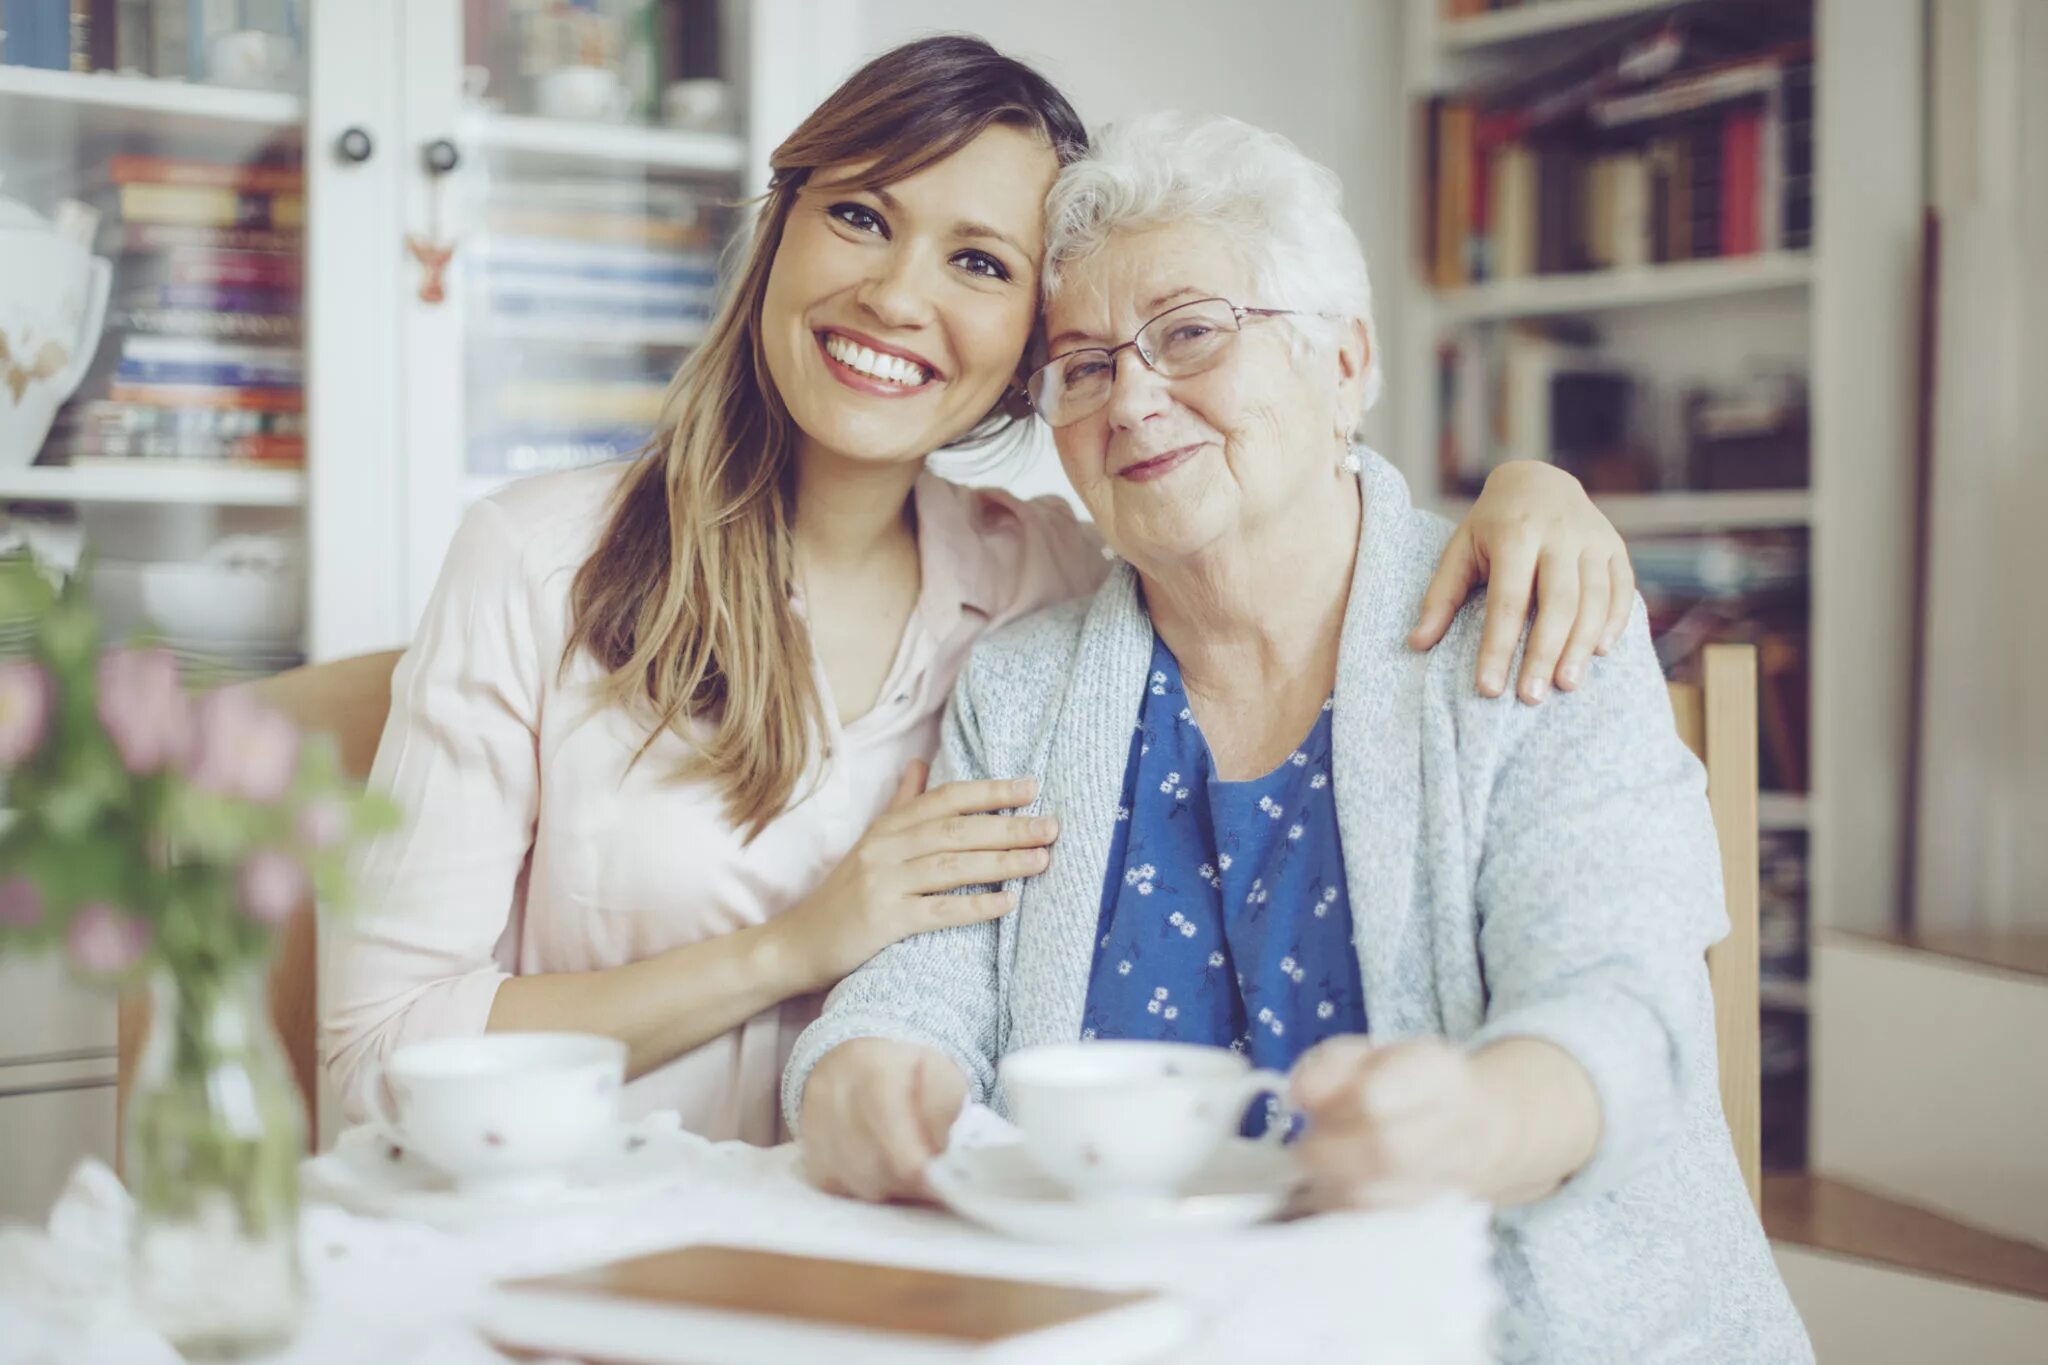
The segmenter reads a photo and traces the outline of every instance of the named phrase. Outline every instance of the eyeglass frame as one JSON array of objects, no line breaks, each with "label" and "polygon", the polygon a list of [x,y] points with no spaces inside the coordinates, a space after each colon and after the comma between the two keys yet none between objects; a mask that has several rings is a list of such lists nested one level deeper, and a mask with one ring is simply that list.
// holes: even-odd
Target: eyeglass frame
[{"label": "eyeglass frame", "polygon": [[[1148,369],[1164,378],[1181,378],[1205,372],[1207,367],[1180,375],[1163,375],[1157,368],[1154,356],[1148,355],[1139,342],[1139,337],[1156,323],[1176,312],[1204,304],[1221,303],[1233,314],[1233,335],[1241,335],[1246,317],[1267,318],[1290,316],[1312,316],[1335,318],[1335,314],[1307,314],[1300,310],[1244,307],[1220,296],[1212,296],[1178,303],[1154,316],[1139,327],[1130,339],[1113,347],[1081,346],[1050,358],[1027,375],[1021,390],[1026,407],[1044,416],[1031,392],[1034,383],[1044,371],[1074,356],[1093,352],[1103,354],[1110,368],[1110,382],[1113,391],[1116,374],[1117,355],[1127,349],[1134,350]],[[1098,408],[1060,425],[1070,425],[1092,415]]]}]

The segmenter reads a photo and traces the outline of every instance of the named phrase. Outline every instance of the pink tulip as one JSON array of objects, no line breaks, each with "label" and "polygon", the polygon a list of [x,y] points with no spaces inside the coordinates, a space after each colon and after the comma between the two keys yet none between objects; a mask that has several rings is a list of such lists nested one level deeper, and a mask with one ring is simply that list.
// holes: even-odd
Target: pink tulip
[{"label": "pink tulip", "polygon": [[188,775],[195,786],[215,794],[264,803],[278,802],[288,792],[297,769],[300,735],[290,720],[240,687],[211,693],[198,707],[198,741]]},{"label": "pink tulip", "polygon": [[0,664],[0,768],[17,766],[32,756],[43,738],[51,708],[52,690],[48,674],[38,665],[24,660]]},{"label": "pink tulip", "polygon": [[175,658],[163,649],[116,649],[103,655],[98,666],[98,715],[126,770],[139,776],[182,764],[193,744],[193,709],[181,685]]},{"label": "pink tulip", "polygon": [[306,847],[317,850],[329,849],[340,843],[349,831],[347,811],[340,801],[322,797],[307,804],[301,812],[297,824],[298,837]]},{"label": "pink tulip", "polygon": [[80,907],[67,930],[67,943],[74,966],[88,975],[114,975],[126,970],[140,958],[151,943],[151,930],[148,924],[106,903],[94,902]]},{"label": "pink tulip", "polygon": [[277,850],[261,850],[254,854],[242,865],[237,878],[238,895],[244,912],[257,922],[274,927],[283,923],[310,891],[309,878],[303,866],[288,854]]},{"label": "pink tulip", "polygon": [[23,929],[32,928],[40,923],[42,916],[41,898],[34,884],[23,877],[14,877],[0,884],[0,925]]}]

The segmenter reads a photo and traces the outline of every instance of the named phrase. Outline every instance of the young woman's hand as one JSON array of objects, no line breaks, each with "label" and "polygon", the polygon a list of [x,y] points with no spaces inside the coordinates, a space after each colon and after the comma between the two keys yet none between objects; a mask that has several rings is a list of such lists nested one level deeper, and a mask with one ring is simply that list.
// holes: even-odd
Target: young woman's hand
[{"label": "young woman's hand", "polygon": [[1417,650],[1435,647],[1473,587],[1486,582],[1488,593],[1477,672],[1478,689],[1486,696],[1500,696],[1533,598],[1538,606],[1516,690],[1524,702],[1541,702],[1551,684],[1568,691],[1575,688],[1593,652],[1605,654],[1618,639],[1632,608],[1636,584],[1626,545],[1574,476],[1544,462],[1524,460],[1505,463],[1490,475],[1480,497],[1454,533],[1427,592],[1409,645]]},{"label": "young woman's hand", "polygon": [[959,782],[924,791],[928,765],[910,763],[889,806],[841,861],[807,897],[774,920],[807,990],[828,988],[888,945],[917,933],[997,918],[1015,907],[1014,894],[1003,890],[954,895],[956,889],[1034,875],[1046,869],[1059,824],[1053,816],[1021,817],[986,813],[1028,805],[1037,792],[1034,780]]},{"label": "young woman's hand", "polygon": [[946,1148],[951,1127],[966,1101],[968,1081],[956,1063],[942,1053],[928,1047],[881,1038],[859,1038],[834,1047],[815,1066],[805,1084],[800,1113],[800,1144],[806,1175],[823,1190],[874,1202],[931,1198],[923,1172],[927,1163]]}]

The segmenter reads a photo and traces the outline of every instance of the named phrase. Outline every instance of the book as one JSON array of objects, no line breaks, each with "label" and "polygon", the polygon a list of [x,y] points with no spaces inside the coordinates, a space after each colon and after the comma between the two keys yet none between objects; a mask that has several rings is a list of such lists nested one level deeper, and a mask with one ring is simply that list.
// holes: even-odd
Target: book
[{"label": "book", "polygon": [[306,443],[304,436],[267,436],[213,437],[144,433],[83,436],[49,442],[44,450],[72,467],[115,467],[131,470],[146,463],[176,463],[184,468],[199,463],[257,465],[276,468],[302,467],[305,461]]},{"label": "book", "polygon": [[117,365],[114,378],[125,383],[148,385],[191,385],[242,388],[285,388],[302,384],[304,375],[297,367],[281,368],[235,362],[177,362],[122,359]]},{"label": "book", "polygon": [[304,391],[298,387],[246,387],[206,384],[171,384],[135,383],[117,379],[107,388],[110,401],[163,407],[219,408],[282,412],[298,412],[304,409]]},{"label": "book", "polygon": [[105,168],[108,180],[117,184],[144,183],[230,188],[259,193],[301,193],[305,184],[304,170],[299,166],[260,163],[222,162],[127,153],[110,156]]},{"label": "book", "polygon": [[114,223],[103,234],[104,250],[126,253],[148,252],[181,247],[208,248],[239,251],[298,253],[304,243],[300,231],[166,223]]},{"label": "book", "polygon": [[297,341],[302,333],[301,317],[295,312],[268,313],[226,312],[208,308],[184,308],[162,307],[149,300],[131,300],[109,311],[107,322],[108,329],[177,337],[211,337],[256,340]]},{"label": "book", "polygon": [[300,296],[296,290],[250,286],[161,283],[140,285],[124,294],[121,300],[122,308],[189,310],[194,309],[230,313],[269,315],[295,313],[300,305]]},{"label": "book", "polygon": [[706,1365],[773,1360],[831,1360],[836,1365],[1051,1360],[1113,1365],[1157,1359],[1185,1340],[1194,1327],[1192,1313],[1154,1291],[1123,1292],[708,1245],[654,1253],[567,1274],[514,1281],[498,1286],[480,1309],[478,1324],[485,1338],[502,1347],[621,1361]]},{"label": "book", "polygon": [[178,248],[169,252],[160,261],[161,272],[169,283],[190,285],[245,286],[296,292],[300,288],[302,279],[301,259],[297,254],[213,251]]},{"label": "book", "polygon": [[304,224],[304,197],[297,193],[249,193],[228,187],[134,182],[116,185],[102,196],[123,222],[254,228],[302,228]]},{"label": "book", "polygon": [[71,62],[70,15],[69,0],[5,0],[4,9],[0,9],[0,27],[6,31],[5,47],[0,52],[7,64],[41,69],[69,70]]}]

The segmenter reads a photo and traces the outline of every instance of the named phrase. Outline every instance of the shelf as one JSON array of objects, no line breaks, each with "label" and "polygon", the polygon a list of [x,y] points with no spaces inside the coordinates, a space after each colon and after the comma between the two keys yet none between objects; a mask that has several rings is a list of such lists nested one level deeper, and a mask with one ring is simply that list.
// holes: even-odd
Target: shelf
[{"label": "shelf", "polygon": [[136,467],[96,466],[87,467],[43,466],[0,470],[0,499],[57,503],[166,503],[258,507],[293,507],[305,501],[305,472],[296,469],[218,468],[193,462],[193,467],[136,461]]},{"label": "shelf", "polygon": [[[1623,535],[1809,526],[1813,518],[1812,494],[1806,490],[1773,490],[1748,492],[1702,492],[1680,491],[1628,494],[1595,494],[1592,501]],[[1440,498],[1435,509],[1452,520],[1462,518],[1473,506],[1470,499]]]},{"label": "shelf", "polygon": [[480,339],[498,343],[596,350],[686,349],[702,343],[708,327],[698,323],[659,326],[567,324],[528,319],[483,319],[471,323],[475,334]]},{"label": "shelf", "polygon": [[1692,0],[1547,0],[1532,0],[1520,7],[1475,17],[1440,23],[1440,44],[1447,50],[1464,51],[1562,33],[1577,28],[1679,7]]},{"label": "shelf", "polygon": [[1714,298],[1804,288],[1813,280],[1813,263],[1809,253],[1766,254],[1644,267],[1639,269],[1580,273],[1493,282],[1435,295],[1439,323],[1446,325],[1567,314],[1596,314]]},{"label": "shelf", "polygon": [[1623,534],[1808,526],[1812,520],[1813,496],[1806,490],[1747,492],[1676,492],[1594,496],[1595,503]]},{"label": "shelf", "polygon": [[1809,795],[1801,793],[1761,792],[1759,796],[1759,823],[1762,830],[1803,830],[1809,828],[1811,820],[1811,804]]},{"label": "shelf", "polygon": [[473,111],[462,118],[462,138],[467,145],[483,150],[516,156],[525,161],[573,167],[596,163],[704,175],[733,175],[744,167],[744,146],[739,137],[640,125],[549,119]]},{"label": "shelf", "polygon": [[304,117],[304,104],[297,96],[110,73],[75,73],[0,64],[0,154],[21,162],[53,155],[72,160],[79,142],[108,140],[157,143],[170,139],[217,139],[236,136],[249,140],[298,128]]}]

